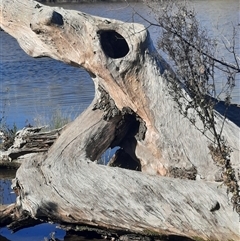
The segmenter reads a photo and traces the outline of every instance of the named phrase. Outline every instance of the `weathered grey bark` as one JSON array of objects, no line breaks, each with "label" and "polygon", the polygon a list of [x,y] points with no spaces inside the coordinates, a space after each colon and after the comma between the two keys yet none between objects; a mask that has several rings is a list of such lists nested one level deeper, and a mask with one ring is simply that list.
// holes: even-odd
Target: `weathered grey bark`
[{"label": "weathered grey bark", "polygon": [[[41,131],[44,127],[26,127],[16,133],[12,146],[5,151],[0,149],[0,166],[4,167],[17,168],[21,165],[23,159],[31,159],[34,155],[38,155],[41,152],[47,152],[50,147],[58,137],[60,135],[63,128],[53,130],[49,131]],[[2,141],[3,141],[2,145],[4,146],[4,142],[8,142],[7,138],[2,137]]]},{"label": "weathered grey bark", "polygon": [[[33,1],[4,0],[0,3],[1,23],[3,29],[17,39],[21,47],[30,55],[34,57],[48,56],[72,65],[85,68],[91,76],[95,84],[96,93],[92,104],[75,121],[68,125],[54,144],[46,154],[42,154],[24,162],[18,171],[13,186],[18,196],[15,207],[20,213],[11,216],[13,230],[17,221],[21,221],[22,214],[38,220],[49,220],[65,224],[82,224],[123,232],[130,232],[159,235],[163,233],[187,236],[194,238],[225,240],[230,239],[236,240],[240,238],[238,216],[228,201],[225,188],[214,182],[220,178],[221,168],[215,165],[209,152],[208,146],[212,137],[211,133],[206,133],[207,137],[202,134],[178,113],[169,91],[168,81],[161,76],[166,71],[170,71],[164,61],[157,55],[147,30],[141,25],[133,23],[125,23],[115,20],[95,17],[80,12],[48,7]],[[130,158],[141,166],[141,172],[97,165],[95,162],[107,148],[119,145]],[[230,121],[226,121],[223,132],[224,136],[233,150],[231,162],[237,173],[239,167],[239,128]],[[203,179],[198,181],[174,179],[179,173],[190,179]],[[217,124],[220,129],[224,118],[216,113]],[[201,129],[201,122],[197,119],[197,124]],[[0,213],[0,219],[7,216]]]}]

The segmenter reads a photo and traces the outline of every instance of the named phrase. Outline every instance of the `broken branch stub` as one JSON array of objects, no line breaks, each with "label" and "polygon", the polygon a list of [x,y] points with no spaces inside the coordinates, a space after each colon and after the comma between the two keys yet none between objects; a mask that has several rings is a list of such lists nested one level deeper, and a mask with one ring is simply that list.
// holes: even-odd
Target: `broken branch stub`
[{"label": "broken branch stub", "polygon": [[[24,162],[19,169],[13,184],[19,193],[16,204],[20,211],[35,219],[75,225],[83,224],[116,231],[158,235],[163,234],[171,234],[208,239],[225,240],[230,237],[234,239],[239,238],[238,227],[238,215],[228,203],[225,188],[218,188],[219,184],[208,182],[218,180],[222,169],[214,164],[208,148],[213,135],[209,132],[204,136],[178,112],[169,90],[168,80],[162,77],[165,71],[171,71],[155,50],[148,32],[143,25],[96,17],[81,12],[54,7],[49,7],[33,1],[4,0],[0,3],[1,17],[1,28],[16,38],[25,52],[34,57],[48,56],[72,65],[82,67],[87,70],[95,83],[95,97],[91,105],[75,120],[67,126],[47,153],[38,156]],[[133,163],[135,168],[144,173],[97,165],[94,161],[98,159],[107,148],[119,146],[121,150],[115,155],[116,162],[122,164],[125,158]],[[239,127],[227,120],[222,133],[233,150],[231,162],[236,172],[239,167]],[[222,115],[216,115],[217,127],[221,128],[223,120]],[[205,181],[195,181],[175,179],[180,175],[190,179],[201,179]],[[201,121],[196,118],[196,123],[201,129]],[[219,210],[212,207],[217,203],[221,206]],[[182,88],[186,98],[190,98]]]}]

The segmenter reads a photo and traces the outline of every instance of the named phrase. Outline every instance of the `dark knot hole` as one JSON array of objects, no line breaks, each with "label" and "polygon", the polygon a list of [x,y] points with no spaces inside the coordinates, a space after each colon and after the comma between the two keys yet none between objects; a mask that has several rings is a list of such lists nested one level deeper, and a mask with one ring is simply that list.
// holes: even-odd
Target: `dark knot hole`
[{"label": "dark knot hole", "polygon": [[107,30],[103,31],[98,31],[98,35],[100,36],[100,42],[103,50],[105,54],[111,58],[121,58],[125,56],[126,56],[129,51],[129,47],[124,37],[115,31],[113,30]]},{"label": "dark knot hole", "polygon": [[61,26],[64,24],[62,15],[55,11],[53,11],[51,21],[52,24],[55,24]]}]

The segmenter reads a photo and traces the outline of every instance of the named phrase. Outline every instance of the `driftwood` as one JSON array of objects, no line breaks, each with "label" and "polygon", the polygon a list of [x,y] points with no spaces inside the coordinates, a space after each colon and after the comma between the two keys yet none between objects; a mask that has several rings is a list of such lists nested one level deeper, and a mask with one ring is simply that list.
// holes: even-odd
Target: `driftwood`
[{"label": "driftwood", "polygon": [[[24,161],[17,173],[12,185],[18,197],[15,204],[6,208],[0,214],[0,220],[8,220],[1,225],[8,224],[14,231],[28,225],[27,220],[58,222],[64,227],[80,230],[82,226],[111,231],[117,235],[128,233],[157,236],[164,234],[186,236],[193,239],[214,240],[236,240],[240,239],[239,226],[239,216],[232,206],[226,193],[226,188],[220,183],[222,169],[214,163],[208,147],[212,138],[211,133],[201,134],[188,120],[183,118],[175,107],[175,103],[169,93],[168,80],[162,77],[165,71],[171,71],[165,62],[156,52],[148,32],[142,25],[134,23],[126,23],[110,19],[96,17],[80,12],[49,7],[33,1],[2,0],[0,4],[0,24],[2,29],[16,38],[25,52],[34,57],[48,56],[77,67],[83,67],[91,76],[95,85],[95,97],[88,109],[66,127],[47,153],[40,154]],[[227,119],[222,133],[232,148],[231,159],[232,165],[237,174],[239,167],[239,127]],[[141,172],[114,167],[97,165],[96,162],[108,147],[120,146],[121,152],[114,158],[116,162],[124,163],[124,161],[135,163]],[[216,112],[216,122],[220,130],[223,120],[222,116]],[[201,121],[196,119],[196,124],[201,128]],[[188,178],[183,180],[175,177]]]},{"label": "driftwood", "polygon": [[[5,151],[0,150],[0,166],[8,168],[17,168],[21,165],[23,158],[24,160],[33,158],[34,155],[37,155],[42,152],[47,152],[50,147],[59,136],[63,128],[51,130],[52,131],[41,131],[46,127],[42,126],[43,127],[26,127],[16,133],[14,140],[13,145]],[[2,139],[2,144],[4,147],[4,142],[8,142],[8,138],[3,135],[1,139]]]}]

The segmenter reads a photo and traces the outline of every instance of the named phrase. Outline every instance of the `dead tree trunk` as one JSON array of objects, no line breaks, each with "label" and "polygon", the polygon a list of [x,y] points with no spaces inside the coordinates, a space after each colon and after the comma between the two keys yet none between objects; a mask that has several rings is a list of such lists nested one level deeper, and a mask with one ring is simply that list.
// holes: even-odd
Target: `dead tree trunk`
[{"label": "dead tree trunk", "polygon": [[[110,229],[117,233],[131,232],[148,235],[173,234],[195,238],[224,240],[240,238],[238,215],[229,203],[225,188],[213,181],[220,180],[221,168],[215,165],[209,152],[208,146],[212,137],[211,133],[202,134],[180,115],[169,92],[168,81],[162,77],[164,71],[171,71],[161,57],[157,55],[147,30],[142,25],[134,23],[126,23],[115,20],[96,17],[80,12],[45,6],[34,1],[2,0],[0,4],[1,16],[1,28],[16,38],[25,52],[34,57],[48,56],[77,67],[83,67],[91,76],[95,85],[95,97],[91,105],[75,121],[68,125],[47,153],[25,161],[18,170],[13,186],[18,195],[16,203],[0,213],[0,219],[9,221],[11,229],[18,229],[24,226],[27,218],[56,222],[66,225],[74,224],[76,229],[82,224],[102,229]],[[128,160],[137,163],[142,172],[97,165],[95,162],[108,147],[120,146],[122,155],[118,155],[114,158],[121,163]],[[236,171],[239,167],[239,128],[230,121],[226,121],[224,129],[224,136],[233,150],[231,162]],[[217,114],[217,125],[221,128],[223,118]],[[183,177],[194,180],[182,180],[173,177]],[[10,222],[6,217],[8,213],[12,213]],[[201,128],[201,121],[196,119],[197,125]]]},{"label": "dead tree trunk", "polygon": [[2,140],[3,141],[2,146],[4,146],[4,149],[9,145],[11,145],[7,150],[0,150],[0,167],[13,168],[18,168],[21,164],[23,159],[24,160],[33,158],[33,156],[43,152],[47,152],[51,145],[53,144],[60,134],[63,128],[53,130],[49,131],[42,131],[43,127],[26,127],[16,133],[13,144],[12,140],[8,140],[8,136],[3,135]]}]

